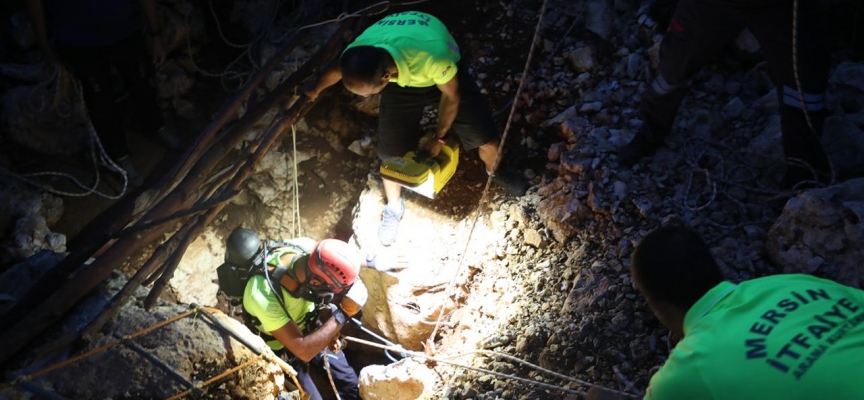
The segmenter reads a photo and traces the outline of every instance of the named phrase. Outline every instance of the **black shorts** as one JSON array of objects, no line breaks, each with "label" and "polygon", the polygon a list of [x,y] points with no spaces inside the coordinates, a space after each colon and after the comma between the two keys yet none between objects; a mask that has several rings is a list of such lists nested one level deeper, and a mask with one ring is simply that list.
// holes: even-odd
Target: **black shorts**
[{"label": "black shorts", "polygon": [[[384,160],[396,156],[400,156],[419,147],[419,140],[424,135],[420,128],[420,122],[425,106],[438,107],[441,94],[440,90],[435,86],[423,88],[403,87],[391,82],[384,89],[381,93],[379,113],[378,142],[378,157]],[[499,130],[485,97],[480,91],[466,66],[460,61],[458,68],[457,79],[459,79],[460,101],[457,115],[452,125],[451,132],[456,134],[464,150],[472,150],[499,138]]]}]

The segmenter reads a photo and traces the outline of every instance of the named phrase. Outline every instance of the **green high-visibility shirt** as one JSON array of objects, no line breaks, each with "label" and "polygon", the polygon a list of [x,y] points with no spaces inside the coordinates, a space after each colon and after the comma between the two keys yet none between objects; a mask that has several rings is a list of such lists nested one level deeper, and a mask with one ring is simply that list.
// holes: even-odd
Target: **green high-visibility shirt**
[{"label": "green high-visibility shirt", "polygon": [[736,284],[724,281],[710,290],[687,312],[684,322],[684,337],[673,350],[664,366],[652,377],[645,399],[661,400],[674,399],[786,400],[793,399],[864,399],[864,291],[807,275],[794,274],[763,277]]},{"label": "green high-visibility shirt", "polygon": [[[294,297],[280,285],[274,285],[276,290],[280,290],[288,315],[286,315],[269,284],[263,275],[255,275],[249,278],[244,291],[243,302],[244,310],[261,322],[260,326],[256,326],[259,330],[268,334],[293,321],[297,324],[301,332],[306,330],[305,316],[309,313],[315,311],[315,303],[302,299]],[[270,264],[276,264],[282,255],[288,253],[298,253],[297,249],[287,247],[274,250],[269,260]],[[281,350],[284,346],[279,341],[273,340],[266,343],[274,350]]]},{"label": "green high-visibility shirt", "polygon": [[443,23],[432,15],[414,11],[410,11],[388,15],[361,33],[345,50],[358,46],[372,46],[384,49],[394,58],[398,71],[397,77],[390,80],[404,87],[428,87],[446,83],[456,76],[457,70],[456,64],[460,59],[459,47]]}]

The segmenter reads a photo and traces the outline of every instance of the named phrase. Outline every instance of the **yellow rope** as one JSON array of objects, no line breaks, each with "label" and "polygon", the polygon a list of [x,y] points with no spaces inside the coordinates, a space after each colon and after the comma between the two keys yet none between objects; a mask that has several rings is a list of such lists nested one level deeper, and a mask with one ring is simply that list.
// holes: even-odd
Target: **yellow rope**
[{"label": "yellow rope", "polygon": [[[804,92],[801,84],[798,66],[797,36],[798,30],[798,8],[799,0],[793,0],[792,30],[792,60],[793,74],[801,108],[804,114],[806,122],[811,133],[816,136],[817,142],[821,141],[821,137],[820,132],[817,132],[813,124],[804,96]],[[833,164],[831,160],[826,153],[826,159],[830,167],[829,185],[835,184],[835,172]],[[810,164],[806,163],[813,173],[815,181],[819,182],[819,176],[815,172]],[[778,87],[778,92],[781,90]]]},{"label": "yellow rope", "polygon": [[[95,349],[48,367],[32,374],[27,375],[23,378],[30,380],[47,374],[53,371],[94,355],[105,351],[116,346],[122,342],[122,340],[117,340]],[[185,317],[195,312],[196,311],[188,311],[167,320],[124,337],[124,339],[130,339],[147,333]]]},{"label": "yellow rope", "polygon": [[[284,373],[290,377],[300,392],[301,399],[305,399],[305,396],[310,396],[304,390],[300,384],[297,378],[297,372],[289,365],[280,358],[274,354],[268,354],[267,357],[272,357],[269,361],[275,364],[280,367]],[[202,309],[215,314],[217,313],[219,314],[226,315],[220,310],[215,308],[204,306],[198,306]],[[262,351],[262,357],[264,357],[264,353]]]},{"label": "yellow rope", "polygon": [[333,379],[328,358],[328,350],[329,349],[325,348],[323,354],[325,369],[327,373],[330,385],[337,400],[342,400],[338,393],[338,391],[335,385],[334,379]]},{"label": "yellow rope", "polygon": [[174,400],[179,399],[191,393],[196,389],[200,389],[216,382],[260,360],[258,358],[254,358],[246,362],[235,367],[225,371],[200,384],[195,388],[186,390],[168,398],[165,400]]},{"label": "yellow rope", "polygon": [[[224,314],[221,310],[210,307],[197,307],[149,327],[128,335],[124,336],[120,339],[48,367],[34,373],[18,377],[13,384],[25,380],[31,380],[45,375],[51,372],[110,349],[127,340],[143,335],[150,332],[193,314],[197,315],[197,310],[202,309],[214,313]],[[297,378],[296,371],[286,364],[284,366],[275,360],[279,358],[274,354],[261,353],[260,358],[262,360],[272,362],[281,368],[284,373],[290,377],[300,392],[301,399],[308,398],[308,394],[304,391]],[[227,376],[259,360],[259,358],[253,358],[253,359],[220,374],[197,386],[196,388],[187,390],[172,397],[169,399],[177,399],[187,395],[196,389],[206,386]],[[10,385],[3,385],[4,388]]]}]

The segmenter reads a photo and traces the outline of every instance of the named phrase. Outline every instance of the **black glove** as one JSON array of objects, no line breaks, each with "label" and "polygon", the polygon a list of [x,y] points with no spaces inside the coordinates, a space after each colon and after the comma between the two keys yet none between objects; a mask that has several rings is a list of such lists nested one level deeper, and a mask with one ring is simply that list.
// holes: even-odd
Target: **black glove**
[{"label": "black glove", "polygon": [[338,306],[330,302],[327,306],[330,308],[332,316],[340,325],[345,325],[349,319],[348,315]]}]

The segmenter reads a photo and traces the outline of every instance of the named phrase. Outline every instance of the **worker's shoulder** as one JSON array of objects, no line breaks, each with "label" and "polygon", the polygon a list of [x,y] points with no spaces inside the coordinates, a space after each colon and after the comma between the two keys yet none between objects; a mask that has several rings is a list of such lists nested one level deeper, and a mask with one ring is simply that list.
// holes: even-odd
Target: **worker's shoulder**
[{"label": "worker's shoulder", "polygon": [[763,291],[767,293],[772,293],[778,291],[784,292],[796,290],[816,290],[823,289],[847,292],[851,294],[864,295],[864,291],[860,289],[840,283],[836,281],[807,274],[782,274],[770,275],[741,282],[738,285],[741,290],[752,291]]}]

